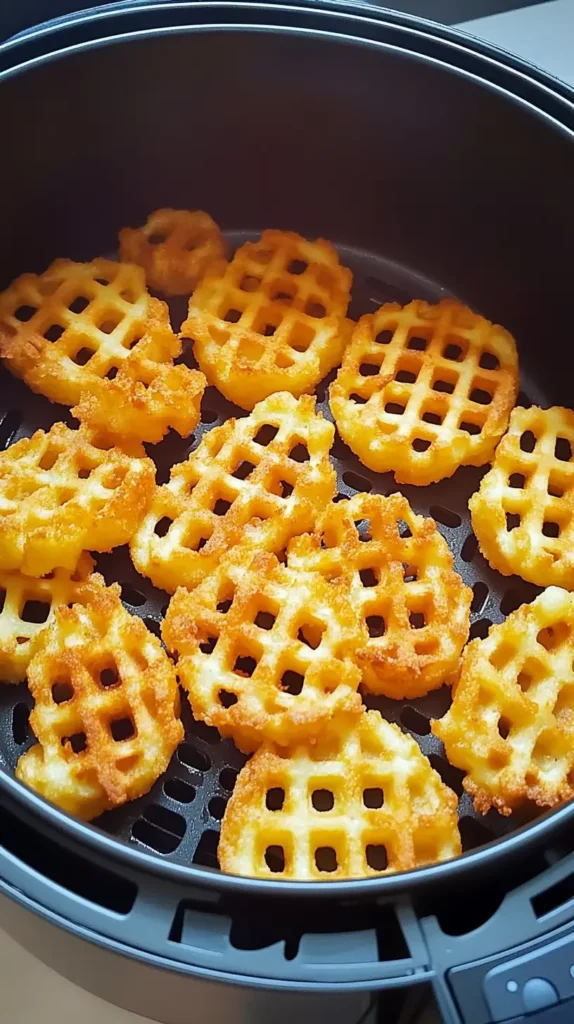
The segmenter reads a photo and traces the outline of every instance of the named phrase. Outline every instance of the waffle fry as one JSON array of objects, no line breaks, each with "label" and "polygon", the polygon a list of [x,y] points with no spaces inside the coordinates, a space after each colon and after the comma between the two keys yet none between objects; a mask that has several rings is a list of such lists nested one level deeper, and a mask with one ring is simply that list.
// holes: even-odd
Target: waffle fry
[{"label": "waffle fry", "polygon": [[72,409],[73,415],[97,437],[116,439],[118,444],[125,449],[127,443],[144,441],[157,444],[172,428],[183,437],[188,437],[200,421],[200,406],[206,384],[204,375],[183,365],[159,364],[141,357],[131,357],[122,366],[114,380],[97,380],[90,392],[85,393],[77,406]]},{"label": "waffle fry", "polygon": [[122,444],[135,440],[156,442],[172,427],[187,437],[199,420],[199,400],[196,395],[205,385],[204,376],[183,366],[174,369],[171,361],[181,353],[181,343],[171,330],[167,305],[150,297],[146,291],[143,272],[139,267],[98,258],[87,264],[57,259],[43,275],[23,274],[0,296],[0,355],[8,369],[26,382],[29,387],[56,402],[78,407],[73,412],[86,423],[105,424],[108,437],[111,423]]},{"label": "waffle fry", "polygon": [[362,703],[357,691],[361,675],[351,659],[358,630],[343,587],[331,586],[316,573],[295,572],[280,564],[275,556],[263,553],[228,559],[192,593],[181,587],[171,600],[161,633],[168,649],[178,655],[178,676],[189,696],[194,716],[217,728],[223,736],[230,736],[244,753],[255,749],[266,739],[285,744],[314,737],[341,711],[361,709]]},{"label": "waffle fry", "polygon": [[208,263],[225,256],[226,246],[219,228],[210,215],[202,211],[179,210],[164,208],[152,212],[143,226],[135,229],[125,227],[119,232],[120,254],[122,260],[140,265],[144,268],[148,285],[166,295],[189,295],[203,275]]},{"label": "waffle fry", "polygon": [[483,554],[492,566],[504,575],[518,574],[524,579],[540,586],[558,585],[574,590],[574,411],[557,407],[547,409],[533,408],[515,408],[511,415],[509,430],[498,446],[492,467],[483,479],[479,491],[473,495],[469,503],[474,531]]},{"label": "waffle fry", "polygon": [[173,593],[180,584],[191,589],[216,568],[224,554],[240,542],[256,550],[278,553],[297,532],[311,528],[317,513],[335,494],[335,475],[328,456],[334,433],[332,425],[314,412],[315,398],[307,395],[297,400],[287,393],[272,395],[257,406],[249,416],[229,421],[207,433],[186,462],[173,466],[168,484],[157,488],[151,507],[131,543],[132,559],[138,571],[152,580],[155,585]]},{"label": "waffle fry", "polygon": [[471,591],[453,569],[453,556],[432,519],[414,514],[406,498],[399,494],[388,496],[357,494],[352,499],[329,505],[317,522],[314,533],[295,538],[288,547],[288,566],[297,571],[318,571],[328,579],[341,579],[359,620],[360,640],[354,656],[362,671],[364,688],[371,692],[398,699],[418,697],[456,677],[462,648],[468,637]]},{"label": "waffle fry", "polygon": [[128,541],[147,510],[154,492],[155,468],[151,460],[130,457],[116,448],[104,450],[90,441],[83,430],[73,430],[58,422],[47,432],[39,430],[32,437],[20,440],[0,454],[0,570],[18,570],[30,576],[43,576],[59,567],[74,571],[83,549],[107,551]]},{"label": "waffle fry", "polygon": [[394,471],[397,482],[425,485],[452,475],[460,465],[482,465],[490,460],[498,442],[505,431],[518,389],[518,360],[514,338],[500,326],[495,326],[454,300],[444,300],[434,306],[417,299],[403,307],[391,302],[359,320],[335,382],[330,387],[330,404],[340,435],[366,466],[378,472]]},{"label": "waffle fry", "polygon": [[55,610],[74,601],[79,584],[84,583],[92,571],[94,562],[85,551],[81,556],[76,569],[73,573],[65,569],[57,569],[40,579],[22,575],[19,571],[0,573],[0,682],[17,683],[25,679],[30,657],[31,641],[53,621]]},{"label": "waffle fry", "polygon": [[256,242],[248,242],[238,250],[230,263],[219,261],[212,264],[190,300],[188,316],[181,329],[182,336],[195,339],[194,351],[200,367],[208,379],[230,400],[248,410],[274,392],[288,391],[297,396],[314,388],[330,369],[339,363],[352,326],[345,316],[350,297],[351,271],[341,266],[335,250],[324,240],[308,241],[293,232],[269,230]]},{"label": "waffle fry", "polygon": [[484,814],[493,806],[505,816],[527,801],[543,806],[552,806],[574,796],[574,596],[559,588],[550,587],[529,605],[524,605],[509,615],[505,622],[491,628],[487,638],[470,642],[464,654],[461,674],[452,705],[445,717],[432,723],[433,732],[444,742],[447,755],[452,764],[468,773],[463,783],[478,811]]},{"label": "waffle fry", "polygon": [[234,874],[277,879],[325,880],[369,876],[409,869],[454,857],[462,851],[457,821],[457,798],[434,771],[414,739],[373,711],[350,717],[340,725],[339,735],[320,736],[314,745],[280,748],[268,743],[259,749],[240,772],[223,820],[218,851],[221,870]]},{"label": "waffle fry", "polygon": [[130,615],[122,606],[118,584],[106,588],[103,579],[97,575],[78,588],[76,604],[58,609],[50,626],[34,640],[27,681],[36,703],[29,720],[38,742],[17,762],[16,777],[71,814],[87,820],[146,793],[165,769],[184,732],[179,717],[179,694],[174,668],[157,638],[150,634],[141,620]]}]

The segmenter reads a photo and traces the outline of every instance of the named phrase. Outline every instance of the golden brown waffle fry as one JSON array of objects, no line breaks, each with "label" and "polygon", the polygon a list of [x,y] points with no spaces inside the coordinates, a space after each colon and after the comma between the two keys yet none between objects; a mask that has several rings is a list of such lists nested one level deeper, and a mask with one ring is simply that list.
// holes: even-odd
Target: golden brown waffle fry
[{"label": "golden brown waffle fry", "polygon": [[210,215],[202,211],[179,210],[164,208],[152,212],[143,226],[135,229],[127,227],[119,231],[120,259],[140,265],[144,268],[148,284],[153,288],[167,295],[189,295],[202,276],[208,263],[225,256],[226,246],[219,228]]},{"label": "golden brown waffle fry", "polygon": [[[136,348],[143,349],[149,358],[169,359],[179,354],[181,347],[171,331],[166,305],[148,297],[142,268],[98,258],[88,264],[58,259],[42,275],[24,274],[15,280],[0,297],[0,353],[9,369],[25,380],[28,386],[55,401],[70,405],[76,404],[93,382],[114,373]],[[150,314],[154,336],[150,337],[147,331]]]},{"label": "golden brown waffle fry", "polygon": [[458,670],[461,650],[468,637],[471,591],[453,569],[453,556],[432,519],[414,514],[406,498],[399,494],[388,496],[357,494],[351,500],[330,504],[317,522],[314,533],[295,538],[288,547],[288,565],[298,571],[318,571],[328,579],[342,578],[359,621],[360,637],[355,657],[362,671],[365,688],[371,692],[397,698],[420,696],[452,679]]},{"label": "golden brown waffle fry", "polygon": [[345,318],[352,280],[351,272],[340,265],[337,253],[329,243],[321,239],[311,242],[292,232],[267,230],[257,242],[248,242],[238,250],[229,264],[222,260],[211,264],[190,300],[188,316],[181,329],[182,336],[195,339],[194,351],[199,364],[206,376],[227,398],[250,411],[257,402],[278,391],[288,391],[297,396],[314,388],[330,369],[339,363],[352,326]]},{"label": "golden brown waffle fry", "polygon": [[335,382],[330,387],[330,404],[340,435],[366,466],[378,472],[393,471],[398,482],[424,485],[452,475],[461,464],[479,466],[489,461],[507,425],[518,387],[518,360],[514,338],[500,326],[495,326],[456,301],[445,299],[435,306],[418,299],[403,307],[391,302],[359,320]]},{"label": "golden brown waffle fry", "polygon": [[98,258],[87,264],[57,259],[43,275],[23,274],[0,296],[0,353],[7,367],[33,390],[59,403],[78,406],[77,413],[86,423],[106,423],[108,436],[111,409],[115,434],[122,443],[160,440],[171,426],[187,437],[199,420],[199,408],[195,397],[206,384],[202,375],[183,366],[174,369],[171,361],[181,353],[181,341],[172,333],[167,305],[147,295],[142,268]]},{"label": "golden brown waffle fry", "polygon": [[511,415],[509,430],[498,446],[492,467],[483,479],[478,492],[473,495],[469,503],[473,527],[483,554],[492,566],[504,575],[518,574],[526,580],[541,586],[558,585],[574,590],[574,411],[557,407],[547,409],[533,408],[515,408]]},{"label": "golden brown waffle fry", "polygon": [[228,559],[192,593],[181,587],[171,600],[161,633],[169,650],[178,654],[178,676],[189,696],[194,716],[217,728],[223,736],[231,736],[240,749],[250,753],[266,739],[285,744],[316,736],[341,711],[361,709],[362,703],[357,691],[361,676],[352,659],[358,628],[343,586],[330,585],[316,573],[295,572],[280,564],[274,555],[263,553]]},{"label": "golden brown waffle fry", "polygon": [[371,710],[341,721],[339,735],[320,736],[314,745],[283,748],[268,744],[260,748],[240,772],[223,820],[218,851],[221,870],[234,874],[279,879],[324,880],[374,875],[410,869],[454,857],[462,852],[457,820],[457,797],[443,782],[412,738]]},{"label": "golden brown waffle fry", "polygon": [[224,554],[240,542],[256,550],[279,552],[291,537],[302,530],[311,528],[318,511],[332,498],[335,490],[335,474],[328,457],[334,431],[330,423],[314,412],[315,397],[305,396],[297,400],[287,393],[271,395],[257,406],[249,416],[229,421],[207,433],[186,462],[173,466],[168,484],[157,488],[151,507],[131,543],[132,559],[139,572],[152,579],[155,585],[173,593],[180,585],[192,588],[216,568]]},{"label": "golden brown waffle fry", "polygon": [[28,575],[43,576],[58,567],[75,569],[82,550],[107,551],[128,541],[138,526],[152,499],[155,485],[155,468],[150,459],[132,458],[115,448],[105,450],[90,442],[83,430],[73,430],[57,422],[47,433],[39,429],[32,437],[20,440],[0,454],[0,569],[21,571]]},{"label": "golden brown waffle fry", "polygon": [[445,717],[432,723],[433,732],[444,742],[447,755],[452,764],[468,773],[462,784],[473,797],[478,812],[486,813],[492,805],[505,816],[529,799],[540,806],[551,806],[574,796],[574,596],[558,588],[550,587],[529,605],[523,605],[500,625],[492,626],[486,639],[473,641],[464,652],[461,674],[452,705]]},{"label": "golden brown waffle fry", "polygon": [[16,777],[70,813],[88,820],[111,808],[143,795],[166,769],[173,752],[184,735],[179,716],[179,695],[174,668],[157,638],[148,631],[141,620],[128,614],[121,602],[118,584],[105,588],[103,579],[96,575],[78,589],[76,604],[58,609],[50,626],[33,641],[33,652],[28,671],[28,684],[36,703],[29,720],[38,741],[17,763]]},{"label": "golden brown waffle fry", "polygon": [[97,380],[90,392],[86,392],[71,413],[97,436],[109,437],[125,448],[126,442],[136,441],[159,442],[171,427],[183,437],[189,436],[199,422],[201,401],[206,385],[205,375],[184,365],[161,364],[136,356],[129,358],[122,366],[114,380]]},{"label": "golden brown waffle fry", "polygon": [[0,573],[0,682],[16,683],[25,679],[30,656],[32,638],[48,626],[53,619],[56,608],[74,602],[79,583],[83,583],[91,573],[94,563],[88,553],[84,551],[74,572],[64,569],[58,569],[39,579],[24,575],[17,571]]}]

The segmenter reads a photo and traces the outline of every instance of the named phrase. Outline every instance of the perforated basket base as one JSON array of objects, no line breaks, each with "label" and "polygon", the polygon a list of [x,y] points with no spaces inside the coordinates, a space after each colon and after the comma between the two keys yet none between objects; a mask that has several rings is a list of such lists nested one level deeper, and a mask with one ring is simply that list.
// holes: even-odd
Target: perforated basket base
[{"label": "perforated basket base", "polygon": [[[221,820],[238,771],[246,759],[229,740],[222,740],[216,730],[194,720],[185,698],[182,705],[185,736],[166,773],[145,797],[101,817],[96,825],[120,841],[134,844],[172,861],[217,867],[217,846]],[[401,489],[417,513],[433,515],[454,554],[455,568],[473,591],[470,638],[485,636],[491,624],[499,622],[521,603],[532,600],[539,590],[516,577],[506,578],[491,569],[479,553],[470,524],[468,502],[486,469],[460,468],[452,478],[424,488],[396,485],[392,474],[375,474],[366,469],[337,435],[332,452],[340,495],[351,496],[359,491],[387,494]],[[525,819],[505,818],[492,811],[485,817],[476,814],[469,797],[462,792],[462,773],[447,763],[441,743],[430,732],[429,718],[442,716],[450,704],[450,689],[446,687],[417,700],[403,701],[367,696],[364,702],[412,734],[446,783],[459,795],[459,818],[464,851],[474,848],[515,829]],[[438,284],[384,258],[340,246],[341,261],[352,268],[354,276],[353,301],[349,313],[354,319],[388,301],[406,302],[416,297],[435,302],[449,293]],[[35,395],[4,371],[0,372],[0,449],[60,419],[73,423],[68,410]],[[158,635],[169,597],[140,576],[133,567],[127,547],[96,557],[97,565],[108,583],[121,582],[125,606]],[[0,767],[13,771],[20,755],[35,742],[27,721],[33,700],[24,684],[0,686]],[[166,483],[172,463],[183,461],[205,433],[231,416],[242,416],[246,413],[225,400],[213,387],[208,389],[202,402],[202,420],[192,438],[183,439],[171,432],[160,445],[147,447],[156,464],[158,483]],[[528,368],[521,364],[522,382],[519,404],[553,404],[529,383]],[[318,407],[332,421],[326,391],[334,373],[317,387]],[[173,328],[178,329],[187,309],[184,300],[171,302]],[[232,248],[256,236],[257,232],[232,232],[228,236]],[[190,350],[181,356],[188,365],[195,365]]]}]

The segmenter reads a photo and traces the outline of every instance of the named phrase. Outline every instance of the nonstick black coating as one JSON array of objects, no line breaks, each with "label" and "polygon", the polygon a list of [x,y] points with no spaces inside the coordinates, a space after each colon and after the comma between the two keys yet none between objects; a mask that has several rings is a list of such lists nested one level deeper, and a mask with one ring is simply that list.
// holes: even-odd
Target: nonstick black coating
[{"label": "nonstick black coating", "polygon": [[[184,699],[185,737],[165,774],[147,796],[99,818],[98,825],[112,836],[145,848],[181,864],[197,863],[215,867],[220,822],[238,771],[246,759],[229,740],[220,739],[217,730],[194,720],[188,704]],[[474,592],[471,616],[471,637],[485,636],[488,629],[521,603],[532,599],[539,591],[517,577],[505,578],[490,568],[478,551],[471,527],[467,505],[485,470],[461,467],[452,478],[424,488],[395,484],[392,474],[376,474],[366,469],[337,435],[332,452],[337,472],[338,493],[349,497],[359,491],[387,494],[400,489],[418,513],[434,516],[455,557],[455,568]],[[382,697],[365,696],[365,702],[412,734],[444,780],[459,795],[459,820],[465,852],[513,830],[524,819],[503,817],[493,810],[485,817],[477,814],[462,787],[463,773],[447,764],[442,744],[430,731],[429,718],[443,716],[450,703],[450,688],[445,687],[417,700],[396,701]],[[341,261],[352,268],[354,276],[353,299],[350,314],[355,318],[387,301],[405,302],[417,297],[436,302],[447,293],[440,285],[379,256],[340,246]],[[135,571],[127,547],[94,557],[107,582],[120,581],[127,610],[142,617],[156,635],[170,598]],[[61,418],[72,421],[68,410],[31,393],[21,382],[14,382],[3,369],[0,384],[4,396],[0,440],[3,446]],[[245,416],[245,412],[222,398],[214,387],[208,389],[203,399],[201,421],[192,438],[182,439],[173,432],[159,445],[146,447],[157,466],[157,482],[166,482],[171,464],[184,460],[205,433],[231,416]],[[34,742],[27,720],[32,700],[25,685],[0,687],[0,761],[13,771],[19,756]],[[520,404],[548,403],[531,382],[527,366],[522,365]],[[333,373],[316,388],[318,408],[332,421],[326,392]],[[171,302],[172,324],[177,330],[186,306],[181,299]],[[230,246],[235,247],[256,233],[229,232]],[[190,347],[185,349],[183,358],[190,365],[195,365]]]}]

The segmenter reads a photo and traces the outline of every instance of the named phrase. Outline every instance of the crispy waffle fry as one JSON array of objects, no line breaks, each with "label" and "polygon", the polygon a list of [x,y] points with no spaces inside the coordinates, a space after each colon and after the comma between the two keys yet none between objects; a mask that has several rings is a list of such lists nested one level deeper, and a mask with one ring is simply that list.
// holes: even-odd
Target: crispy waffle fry
[{"label": "crispy waffle fry", "polygon": [[94,563],[86,551],[81,556],[76,569],[73,573],[65,569],[57,569],[40,579],[22,575],[19,571],[0,572],[0,682],[16,683],[25,679],[30,656],[32,638],[48,626],[53,619],[56,608],[74,602],[79,583],[83,583],[91,573]]},{"label": "crispy waffle fry", "polygon": [[320,572],[328,579],[343,578],[352,605],[359,618],[360,638],[355,657],[362,671],[364,687],[371,692],[397,698],[420,696],[452,679],[457,673],[462,648],[468,637],[471,591],[453,569],[453,556],[432,519],[414,514],[406,498],[399,494],[388,496],[357,494],[352,499],[329,505],[318,521],[314,533],[295,538],[288,547],[288,566],[298,571],[311,570]]},{"label": "crispy waffle fry", "polygon": [[550,587],[529,605],[523,605],[502,623],[491,628],[487,637],[469,644],[464,654],[461,674],[452,705],[445,717],[432,723],[433,732],[444,742],[447,755],[452,764],[468,773],[462,784],[473,797],[477,810],[484,814],[493,806],[506,816],[528,799],[541,806],[551,806],[574,796],[574,596],[558,588]]},{"label": "crispy waffle fry", "polygon": [[73,430],[57,422],[47,433],[39,429],[32,437],[20,440],[0,454],[0,569],[21,571],[28,575],[43,576],[58,567],[74,571],[82,550],[107,551],[128,541],[136,529],[151,501],[155,485],[155,468],[150,459],[132,458],[115,448],[103,450],[90,441],[83,430]]},{"label": "crispy waffle fry", "polygon": [[119,231],[120,259],[140,265],[144,268],[148,284],[153,288],[167,295],[189,295],[201,278],[208,263],[224,257],[226,249],[225,242],[217,225],[210,215],[202,211],[179,210],[164,208],[152,212],[143,226],[135,229],[127,227]]},{"label": "crispy waffle fry", "polygon": [[136,441],[159,442],[171,427],[183,437],[189,436],[200,420],[200,406],[206,383],[204,375],[183,365],[159,364],[141,357],[130,357],[122,366],[114,380],[99,380],[94,383],[91,392],[86,392],[71,413],[98,437],[118,438],[117,443],[125,448],[127,442]]},{"label": "crispy waffle fry", "polygon": [[232,874],[279,879],[324,880],[375,875],[409,869],[454,857],[462,851],[457,821],[457,798],[434,771],[414,739],[373,711],[350,717],[341,723],[339,735],[320,736],[314,745],[282,748],[267,744],[258,750],[240,773],[224,815],[218,852],[221,869]]},{"label": "crispy waffle fry", "polygon": [[483,554],[492,566],[504,575],[518,574],[526,580],[541,586],[558,585],[574,590],[574,411],[557,407],[547,409],[533,408],[515,408],[511,415],[509,430],[498,446],[492,467],[483,479],[479,491],[473,495],[469,503],[473,527]]},{"label": "crispy waffle fry", "polygon": [[332,498],[335,490],[335,474],[328,458],[334,432],[332,425],[314,412],[315,397],[305,396],[297,400],[287,393],[273,395],[257,406],[249,416],[229,421],[207,433],[186,462],[173,466],[168,484],[157,488],[151,507],[131,543],[132,559],[138,571],[152,580],[155,585],[173,593],[180,585],[192,588],[216,568],[225,553],[240,542],[256,549],[278,553],[295,533],[311,528],[318,511]]},{"label": "crispy waffle fry", "polygon": [[453,300],[444,300],[435,306],[416,299],[403,308],[392,302],[359,320],[335,382],[330,387],[330,404],[340,435],[366,466],[378,472],[393,471],[398,482],[425,485],[453,474],[459,465],[482,465],[490,460],[497,444],[506,429],[518,388],[518,359],[513,336]]},{"label": "crispy waffle fry", "polygon": [[128,614],[121,603],[119,585],[105,588],[103,579],[96,575],[77,590],[77,604],[57,609],[52,623],[34,642],[27,680],[36,704],[29,718],[38,743],[19,759],[16,772],[18,778],[66,811],[88,820],[111,808],[143,795],[166,769],[175,748],[184,735],[179,716],[179,694],[174,668],[157,638],[150,634],[141,620]]},{"label": "crispy waffle fry", "polygon": [[161,633],[169,650],[178,654],[178,676],[189,696],[194,716],[217,728],[223,736],[231,736],[239,748],[247,753],[257,748],[265,738],[284,744],[316,736],[339,712],[363,707],[357,691],[361,675],[351,659],[358,629],[343,586],[330,585],[316,573],[295,572],[280,564],[274,555],[262,554],[227,560],[192,593],[181,587],[171,600]]},{"label": "crispy waffle fry", "polygon": [[182,336],[195,339],[194,351],[199,364],[206,376],[227,398],[250,411],[257,402],[278,391],[288,391],[297,396],[314,388],[329,370],[339,363],[352,326],[345,318],[352,280],[351,272],[340,265],[337,253],[324,239],[311,242],[292,232],[269,230],[256,242],[248,242],[238,250],[230,263],[219,261],[212,264],[190,300],[188,316],[181,329]]},{"label": "crispy waffle fry", "polygon": [[[171,331],[166,305],[149,297],[141,268],[102,259],[83,264],[59,258],[42,275],[24,274],[15,280],[0,297],[0,353],[8,368],[26,381],[29,387],[55,401],[69,405],[76,404],[92,383],[115,371],[136,348],[141,348],[149,358],[169,359],[179,354],[181,347]],[[150,315],[153,337],[146,332]]]},{"label": "crispy waffle fry", "polygon": [[61,404],[80,405],[73,411],[87,424],[106,425],[108,436],[112,425],[121,444],[134,440],[156,442],[172,427],[186,437],[198,423],[200,392],[206,384],[202,375],[183,366],[174,369],[171,361],[181,353],[181,341],[172,333],[167,305],[147,295],[142,268],[98,258],[87,264],[57,259],[43,275],[23,274],[0,297],[0,355],[12,373],[23,378],[30,388]]}]

